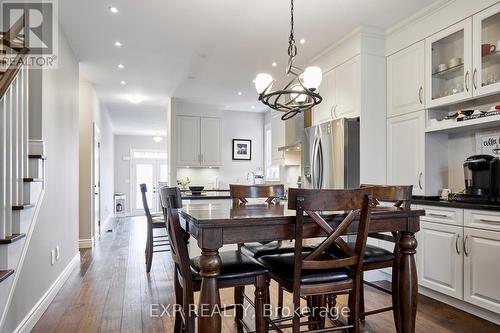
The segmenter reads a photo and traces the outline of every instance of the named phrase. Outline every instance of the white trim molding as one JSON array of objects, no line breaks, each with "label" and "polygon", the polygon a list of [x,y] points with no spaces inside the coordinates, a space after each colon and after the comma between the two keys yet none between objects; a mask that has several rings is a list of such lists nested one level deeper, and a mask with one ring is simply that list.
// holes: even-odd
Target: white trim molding
[{"label": "white trim molding", "polygon": [[72,271],[79,265],[80,261],[80,253],[78,252],[73,258],[62,272],[50,287],[36,304],[16,328],[13,333],[29,333],[33,328],[46,310],[69,277]]},{"label": "white trim molding", "polygon": [[93,248],[94,244],[94,238],[89,238],[91,239],[79,239],[79,249],[82,249]]}]

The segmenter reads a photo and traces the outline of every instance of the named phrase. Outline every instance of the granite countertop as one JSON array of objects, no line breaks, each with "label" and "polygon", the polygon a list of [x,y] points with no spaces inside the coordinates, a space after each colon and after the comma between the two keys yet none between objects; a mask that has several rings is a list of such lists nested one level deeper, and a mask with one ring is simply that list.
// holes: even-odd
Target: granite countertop
[{"label": "granite countertop", "polygon": [[496,211],[500,211],[500,205],[490,204],[484,204],[470,203],[458,202],[443,200],[438,197],[428,197],[414,196],[412,200],[412,204],[421,205],[437,206],[444,207],[448,207],[466,209],[487,210]]},{"label": "granite countertop", "polygon": [[231,199],[229,190],[203,190],[201,194],[199,194],[193,195],[190,190],[181,190],[181,198],[184,199],[194,200],[221,199]]}]

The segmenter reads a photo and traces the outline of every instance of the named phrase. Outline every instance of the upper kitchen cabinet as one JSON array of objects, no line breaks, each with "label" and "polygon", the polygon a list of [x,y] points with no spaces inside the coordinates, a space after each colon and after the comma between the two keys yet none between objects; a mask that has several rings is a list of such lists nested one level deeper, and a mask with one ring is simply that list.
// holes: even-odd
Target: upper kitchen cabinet
[{"label": "upper kitchen cabinet", "polygon": [[468,18],[435,34],[426,39],[426,105],[429,108],[456,103],[466,99],[472,97],[472,18]]},{"label": "upper kitchen cabinet", "polygon": [[222,119],[209,117],[183,116],[179,115],[177,118],[177,165],[180,167],[190,166],[194,167],[207,166],[218,166],[222,165]]},{"label": "upper kitchen cabinet", "polygon": [[361,84],[361,67],[360,56],[358,55],[337,67],[335,70],[335,104],[332,111],[335,118],[348,117],[356,117],[360,116]]},{"label": "upper kitchen cabinet", "polygon": [[319,91],[323,99],[323,101],[313,109],[312,115],[314,124],[318,124],[334,119],[333,110],[335,106],[335,69],[332,69],[324,74],[322,82],[320,86]]},{"label": "upper kitchen cabinet", "polygon": [[474,90],[474,96],[480,96],[487,95],[500,92],[500,4],[497,4],[473,16],[473,64],[472,83]]},{"label": "upper kitchen cabinet", "polygon": [[425,70],[424,66],[425,52],[425,41],[420,41],[392,55],[387,58],[387,117],[396,116],[424,109],[425,94],[424,85]]},{"label": "upper kitchen cabinet", "polygon": [[413,193],[416,195],[425,195],[425,190],[424,186],[425,182],[424,176],[425,160],[425,132],[424,134],[425,120],[424,111],[420,111],[408,114],[387,119],[387,182],[390,184],[409,184],[413,185]]}]

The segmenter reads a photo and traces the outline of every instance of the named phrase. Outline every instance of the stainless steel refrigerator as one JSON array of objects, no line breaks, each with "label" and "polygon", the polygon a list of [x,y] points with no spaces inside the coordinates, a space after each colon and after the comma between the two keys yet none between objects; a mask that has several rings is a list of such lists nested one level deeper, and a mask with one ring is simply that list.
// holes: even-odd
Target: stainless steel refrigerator
[{"label": "stainless steel refrigerator", "polygon": [[359,187],[360,183],[360,141],[359,118],[342,118],[337,120],[332,121],[306,128],[302,144],[302,187],[316,189],[346,189]]}]

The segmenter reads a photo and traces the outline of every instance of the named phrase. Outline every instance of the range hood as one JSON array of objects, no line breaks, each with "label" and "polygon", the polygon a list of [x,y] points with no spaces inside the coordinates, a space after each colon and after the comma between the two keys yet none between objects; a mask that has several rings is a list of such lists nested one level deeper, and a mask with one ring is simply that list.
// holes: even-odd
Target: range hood
[{"label": "range hood", "polygon": [[285,121],[285,145],[281,147],[278,147],[278,151],[293,152],[300,152],[301,150],[302,141],[304,133],[304,114],[300,113],[295,117]]},{"label": "range hood", "polygon": [[278,148],[278,151],[301,151],[302,142],[300,141],[284,146]]}]

